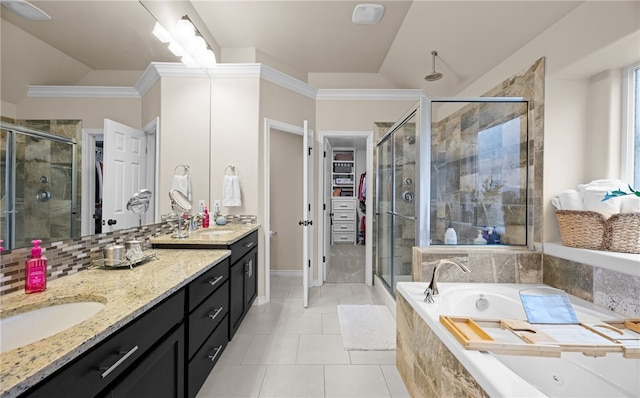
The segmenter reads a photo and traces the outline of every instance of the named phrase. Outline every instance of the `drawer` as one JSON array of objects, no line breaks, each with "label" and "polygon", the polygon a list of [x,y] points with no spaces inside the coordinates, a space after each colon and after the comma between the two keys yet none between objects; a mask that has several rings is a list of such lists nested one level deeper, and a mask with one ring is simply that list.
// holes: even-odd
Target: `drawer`
[{"label": "drawer", "polygon": [[217,290],[191,313],[188,318],[188,332],[189,336],[188,343],[188,358],[191,358],[206,339],[214,330],[218,326],[229,310],[229,282],[225,281]]},{"label": "drawer", "polygon": [[233,264],[243,257],[247,253],[253,248],[257,247],[258,241],[258,235],[257,230],[247,236],[232,244],[230,248],[232,252],[230,257],[230,263]]},{"label": "drawer", "polygon": [[188,367],[188,388],[187,397],[195,397],[216,363],[218,361],[228,342],[228,316],[225,316],[222,321],[212,334],[189,362]]},{"label": "drawer", "polygon": [[227,258],[220,262],[190,283],[188,287],[189,295],[189,313],[206,298],[227,281],[229,277],[229,259]]},{"label": "drawer", "polygon": [[334,233],[347,232],[355,232],[355,223],[352,221],[347,222],[341,221],[337,222],[334,222],[333,227],[333,231]]},{"label": "drawer", "polygon": [[355,213],[356,212],[352,211],[347,212],[337,211],[338,212],[334,212],[333,216],[334,224],[335,222],[346,221],[350,221],[354,222],[355,220]]},{"label": "drawer", "polygon": [[332,209],[333,211],[340,210],[355,210],[356,206],[356,201],[354,200],[332,200]]},{"label": "drawer", "polygon": [[355,232],[341,232],[339,233],[334,233],[333,235],[333,239],[334,243],[344,242],[353,243],[355,242]]}]

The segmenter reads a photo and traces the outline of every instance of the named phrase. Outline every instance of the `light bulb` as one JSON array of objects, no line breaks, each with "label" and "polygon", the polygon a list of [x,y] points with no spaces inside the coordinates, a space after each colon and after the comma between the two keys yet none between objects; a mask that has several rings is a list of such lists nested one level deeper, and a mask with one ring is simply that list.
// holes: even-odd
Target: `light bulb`
[{"label": "light bulb", "polygon": [[156,22],[153,30],[153,34],[162,42],[164,43],[168,43],[171,41],[171,37],[168,31],[157,22]]},{"label": "light bulb", "polygon": [[177,42],[172,40],[168,47],[171,52],[175,55],[179,57],[183,55],[184,55],[184,50],[181,45]]}]

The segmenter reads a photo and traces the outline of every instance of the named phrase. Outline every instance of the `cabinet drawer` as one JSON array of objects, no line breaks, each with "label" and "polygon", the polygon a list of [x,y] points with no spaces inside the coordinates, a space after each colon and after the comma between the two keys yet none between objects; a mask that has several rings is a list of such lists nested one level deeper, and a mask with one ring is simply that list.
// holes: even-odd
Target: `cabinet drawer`
[{"label": "cabinet drawer", "polygon": [[332,209],[333,211],[340,210],[355,210],[356,206],[356,201],[352,200],[332,200]]},{"label": "cabinet drawer", "polygon": [[67,398],[76,397],[93,397],[108,386],[142,356],[177,324],[181,322],[184,315],[184,289],[174,295],[150,310],[140,318],[133,321],[127,326],[82,356],[27,392],[24,396],[33,397],[63,397]]},{"label": "cabinet drawer", "polygon": [[355,232],[355,223],[351,221],[352,222],[335,222],[333,225],[333,232],[335,233],[348,232]]},{"label": "cabinet drawer", "polygon": [[188,357],[191,358],[206,339],[220,323],[228,312],[229,308],[229,282],[225,280],[225,283],[217,289],[215,293],[213,294],[201,304],[189,315],[188,322],[188,331],[189,335],[188,344]]},{"label": "cabinet drawer", "polygon": [[230,263],[233,264],[244,256],[248,252],[253,248],[257,246],[258,242],[258,235],[256,231],[236,242],[232,244],[230,248],[232,252],[230,257]]},{"label": "cabinet drawer", "polygon": [[228,316],[225,316],[222,321],[212,334],[189,362],[188,369],[188,397],[195,397],[197,393],[220,357],[226,346],[228,341]]},{"label": "cabinet drawer", "polygon": [[345,242],[354,243],[355,241],[355,232],[340,232],[338,233],[334,233],[333,236],[333,241],[336,242]]},{"label": "cabinet drawer", "polygon": [[333,218],[334,222],[345,221],[355,221],[355,212],[353,211],[346,212],[342,212],[338,211],[340,212],[334,212]]},{"label": "cabinet drawer", "polygon": [[207,297],[226,282],[229,277],[229,260],[227,258],[210,269],[189,284],[188,290],[189,292],[189,310],[190,312]]}]

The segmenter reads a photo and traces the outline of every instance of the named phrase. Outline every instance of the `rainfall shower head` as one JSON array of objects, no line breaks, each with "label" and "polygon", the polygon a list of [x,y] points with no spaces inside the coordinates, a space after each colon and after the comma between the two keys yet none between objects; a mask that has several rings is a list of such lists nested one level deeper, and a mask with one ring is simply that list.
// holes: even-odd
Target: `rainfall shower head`
[{"label": "rainfall shower head", "polygon": [[436,72],[435,67],[435,59],[438,54],[438,52],[434,50],[432,52],[431,50],[432,58],[433,71],[425,76],[424,79],[427,81],[436,81],[442,78],[443,77],[442,73]]}]

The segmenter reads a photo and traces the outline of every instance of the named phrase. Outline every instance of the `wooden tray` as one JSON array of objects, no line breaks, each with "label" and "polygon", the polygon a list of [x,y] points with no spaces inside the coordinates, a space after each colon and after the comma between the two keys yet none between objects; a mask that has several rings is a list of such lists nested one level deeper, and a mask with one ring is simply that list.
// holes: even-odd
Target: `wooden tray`
[{"label": "wooden tray", "polygon": [[[596,357],[605,355],[611,352],[621,352],[625,358],[636,359],[640,358],[640,319],[583,323],[572,325],[562,325],[532,324],[522,320],[487,320],[462,317],[440,315],[440,322],[452,333],[465,349],[487,351],[502,354],[553,357],[560,357],[562,352],[581,352],[586,355]],[[489,331],[491,328],[505,330],[517,337],[516,342],[508,336],[501,338],[494,338]]]}]

